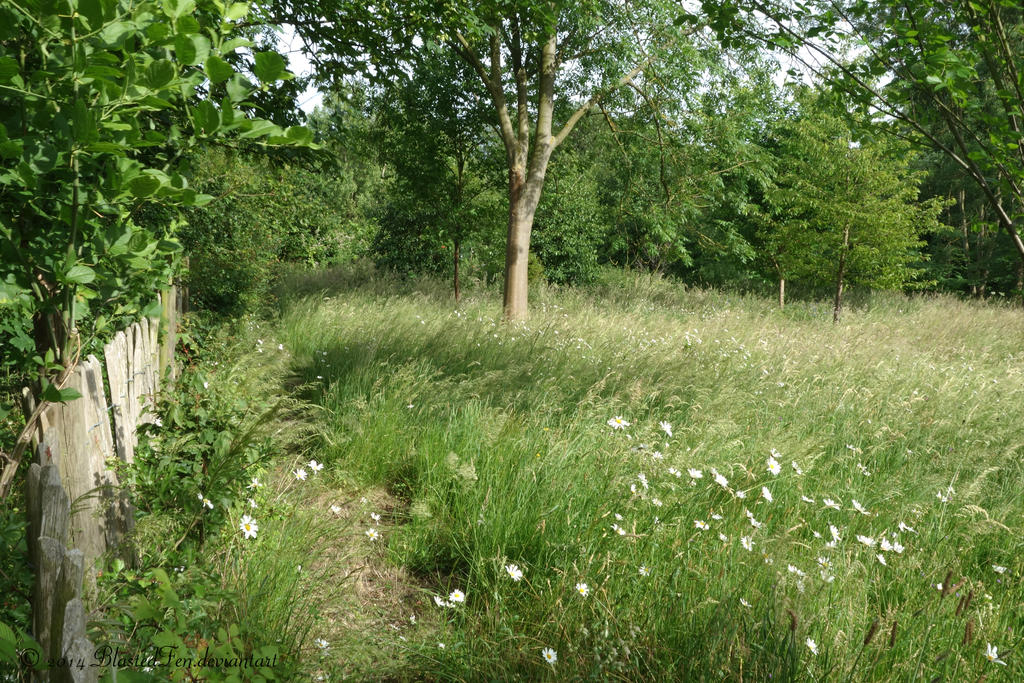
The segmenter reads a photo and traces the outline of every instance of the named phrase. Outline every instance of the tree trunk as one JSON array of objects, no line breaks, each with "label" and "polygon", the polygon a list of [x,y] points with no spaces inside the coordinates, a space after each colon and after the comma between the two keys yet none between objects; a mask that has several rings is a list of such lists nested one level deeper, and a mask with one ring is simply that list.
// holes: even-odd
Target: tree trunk
[{"label": "tree trunk", "polygon": [[1024,304],[1024,260],[1017,263],[1017,274],[1016,291],[1020,299],[1022,304]]},{"label": "tree trunk", "polygon": [[532,223],[526,225],[521,216],[521,201],[523,192],[524,180],[522,172],[512,168],[509,172],[509,212],[503,297],[503,311],[506,319],[518,319],[525,318],[527,310],[528,272],[528,259],[529,241]]},{"label": "tree trunk", "polygon": [[[964,188],[960,188],[958,197],[961,214],[962,245],[965,257],[966,271],[965,275],[970,275],[971,265],[970,245],[969,234],[969,223],[966,212],[965,199],[965,192]],[[977,284],[971,280],[970,285],[970,291],[972,296],[976,296],[977,292]]]},{"label": "tree trunk", "polygon": [[985,252],[987,237],[986,223],[984,221],[984,212],[982,212],[979,236],[976,250],[977,258],[977,273],[979,282],[977,289],[977,297],[984,299],[986,295],[988,272],[987,261]]},{"label": "tree trunk", "polygon": [[785,298],[785,278],[780,276],[779,279],[779,305],[780,309],[784,308]]},{"label": "tree trunk", "polygon": [[454,294],[456,305],[460,302],[461,295],[460,288],[459,272],[461,240],[455,238],[453,247],[454,261]]},{"label": "tree trunk", "polygon": [[842,250],[841,248],[836,284],[836,290],[834,304],[833,323],[837,324],[841,315],[842,303],[842,297],[844,285],[844,280],[849,243],[850,229],[848,224],[844,226]]}]

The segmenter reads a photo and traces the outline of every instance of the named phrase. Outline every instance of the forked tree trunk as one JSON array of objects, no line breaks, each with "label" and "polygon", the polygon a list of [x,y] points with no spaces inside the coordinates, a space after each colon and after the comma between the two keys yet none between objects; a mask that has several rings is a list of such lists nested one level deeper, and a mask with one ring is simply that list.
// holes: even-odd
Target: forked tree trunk
[{"label": "forked tree trunk", "polygon": [[[509,213],[503,300],[503,310],[505,319],[523,319],[527,317],[528,266],[530,235],[551,154],[589,110],[599,102],[605,91],[597,90],[571,114],[557,133],[552,130],[556,73],[559,69],[556,32],[540,37],[533,47],[539,48],[536,76],[536,119],[531,149],[528,67],[530,47],[517,22],[512,22],[506,31],[497,23],[489,37],[489,64],[485,64],[464,35],[456,31],[456,53],[474,69],[489,93],[497,115],[499,132],[505,148],[509,174]],[[515,121],[511,115],[504,88],[504,70],[507,66],[515,86]],[[621,77],[611,90],[624,86],[644,69],[639,65]],[[508,42],[502,46],[503,35]],[[503,66],[506,55],[509,61]]]}]

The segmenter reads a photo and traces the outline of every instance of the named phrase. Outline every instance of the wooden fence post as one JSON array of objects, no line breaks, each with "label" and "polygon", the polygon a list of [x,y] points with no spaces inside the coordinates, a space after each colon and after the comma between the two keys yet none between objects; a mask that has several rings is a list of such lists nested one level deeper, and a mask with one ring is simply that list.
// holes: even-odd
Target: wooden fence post
[{"label": "wooden fence post", "polygon": [[[120,489],[116,473],[106,465],[113,458],[133,462],[139,424],[151,422],[164,367],[173,378],[173,335],[169,333],[166,353],[159,343],[159,321],[144,319],[116,335],[104,350],[110,393],[111,425],[100,360],[91,355],[76,368],[64,386],[81,392],[82,399],[49,405],[38,419],[36,461],[30,465],[25,486],[29,559],[35,568],[33,595],[33,633],[49,659],[93,662],[93,648],[86,636],[86,614],[82,598],[83,583],[95,589],[95,563],[106,550],[120,547],[122,555],[130,564],[135,557],[123,540],[135,523],[128,493]],[[96,682],[99,668],[70,666],[33,674],[33,680]],[[172,304],[169,324],[176,325],[178,294],[173,286],[165,297]],[[35,403],[30,391],[24,391],[23,406],[30,415]]]}]

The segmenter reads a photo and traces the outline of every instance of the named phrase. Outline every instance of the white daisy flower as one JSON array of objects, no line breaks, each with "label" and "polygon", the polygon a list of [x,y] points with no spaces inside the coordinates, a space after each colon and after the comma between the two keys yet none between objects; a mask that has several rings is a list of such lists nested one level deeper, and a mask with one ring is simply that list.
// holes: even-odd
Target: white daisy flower
[{"label": "white daisy flower", "polygon": [[741,543],[742,547],[748,551],[752,551],[753,549],[754,543],[749,536],[741,537]]},{"label": "white daisy flower", "polygon": [[308,466],[314,473],[318,473],[323,469],[323,465],[314,459],[309,462]]},{"label": "white daisy flower", "polygon": [[258,530],[258,526],[254,520],[248,515],[244,515],[241,520],[239,529],[243,532],[243,537],[248,539],[252,538],[256,538]]},{"label": "white daisy flower", "polygon": [[813,653],[811,654],[818,655],[818,647],[814,640],[810,638],[806,638],[806,644],[807,648]]},{"label": "white daisy flower", "polygon": [[513,581],[518,582],[523,578],[523,572],[518,565],[514,564],[510,564],[505,567],[505,569],[509,576]]},{"label": "white daisy flower", "polygon": [[647,565],[641,565],[638,570],[640,575],[645,577],[650,575],[650,570],[645,566]]},{"label": "white daisy flower", "polygon": [[741,597],[739,601],[742,606],[749,608],[751,607],[751,605],[748,601]]},{"label": "white daisy flower", "polygon": [[872,514],[864,508],[856,499],[852,499],[851,503],[856,510],[860,513],[864,515],[870,516]]},{"label": "white daisy flower", "polygon": [[803,473],[802,469],[800,467],[796,461],[791,461],[791,465],[793,469],[796,473],[798,475],[802,475]]},{"label": "white daisy flower", "polygon": [[659,426],[667,435],[667,436],[671,438],[673,434],[672,431],[672,426],[669,422],[665,421],[660,421]]},{"label": "white daisy flower", "polygon": [[871,537],[860,535],[856,535],[856,540],[857,540],[868,547],[874,547],[877,543],[875,539]]},{"label": "white daisy flower", "polygon": [[450,593],[449,600],[453,603],[464,603],[466,599],[465,594],[461,590],[457,589]]},{"label": "white daisy flower", "polygon": [[587,597],[590,592],[589,586],[585,583],[577,583],[575,586],[575,590],[583,597]]},{"label": "white daisy flower", "polygon": [[812,504],[815,503],[815,500],[805,495],[801,495],[801,499],[803,502]]},{"label": "white daisy flower", "polygon": [[1007,570],[1008,569],[1004,566],[996,565],[992,565],[993,570],[997,573],[1002,574],[1004,574]]},{"label": "white daisy flower", "polygon": [[305,469],[300,467],[294,471],[294,475],[297,480],[304,481],[307,479],[307,473]]},{"label": "white daisy flower", "polygon": [[613,428],[613,430],[618,430],[623,429],[631,425],[620,416],[616,416],[608,420],[607,424]]},{"label": "white daisy flower", "polygon": [[378,540],[379,534],[376,529],[370,527],[364,534],[372,541]]},{"label": "white daisy flower", "polygon": [[701,530],[706,530],[710,528],[706,522],[702,520],[695,520],[694,523],[695,528]]},{"label": "white daisy flower", "polygon": [[557,661],[557,654],[555,650],[551,648],[544,648],[542,651],[542,656],[546,662],[553,666]]},{"label": "white daisy flower", "polygon": [[334,514],[339,514],[341,511],[341,507],[333,503],[330,507],[330,511]]},{"label": "white daisy flower", "polygon": [[213,509],[214,507],[213,503],[201,493],[199,493],[198,498],[201,502],[201,507],[204,507],[208,509]]},{"label": "white daisy flower", "polygon": [[884,566],[887,566],[887,563],[883,554],[879,553],[880,554],[876,554],[876,559],[877,557],[878,562]]},{"label": "white daisy flower", "polygon": [[990,662],[1006,666],[1006,662],[1002,661],[999,657],[997,647],[989,643],[986,643],[986,647],[985,658]]},{"label": "white daisy flower", "polygon": [[916,533],[914,534],[918,533],[911,527],[902,522],[900,522],[898,526],[899,530],[903,532]]},{"label": "white daisy flower", "polygon": [[781,471],[781,467],[778,461],[773,457],[769,456],[767,460],[767,469],[773,476],[777,476]]},{"label": "white daisy flower", "polygon": [[762,497],[769,503],[773,502],[773,497],[770,491],[766,486],[762,486],[761,493]]},{"label": "white daisy flower", "polygon": [[827,507],[832,508],[836,510],[841,510],[841,505],[837,502],[829,498],[823,499],[823,504]]},{"label": "white daisy flower", "polygon": [[326,652],[329,648],[329,642],[322,638],[317,638],[314,642],[315,644],[321,651]]},{"label": "white daisy flower", "polygon": [[703,472],[699,469],[689,468],[688,471],[689,476],[693,479],[699,479],[703,477]]}]

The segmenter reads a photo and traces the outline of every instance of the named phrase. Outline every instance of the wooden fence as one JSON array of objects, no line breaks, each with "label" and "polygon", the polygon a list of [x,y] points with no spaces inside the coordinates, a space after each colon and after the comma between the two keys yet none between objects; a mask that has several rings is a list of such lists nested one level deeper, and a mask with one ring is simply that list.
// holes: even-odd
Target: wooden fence
[{"label": "wooden fence", "polygon": [[[134,515],[128,496],[120,487],[112,462],[133,463],[139,425],[156,420],[152,410],[162,377],[174,377],[173,354],[179,300],[174,287],[164,298],[172,312],[165,307],[163,348],[159,342],[160,321],[145,319],[116,334],[104,348],[105,367],[93,354],[79,364],[64,387],[77,389],[83,398],[47,407],[38,421],[34,437],[36,458],[30,468],[26,486],[28,550],[36,572],[33,596],[33,633],[51,662],[71,657],[91,663],[94,650],[86,637],[85,599],[93,592],[97,567],[103,557],[117,554],[130,563],[133,553],[124,539],[134,529]],[[35,678],[41,681],[96,681],[97,667],[58,667]],[[28,416],[35,407],[30,391],[23,391],[23,408]]]}]

